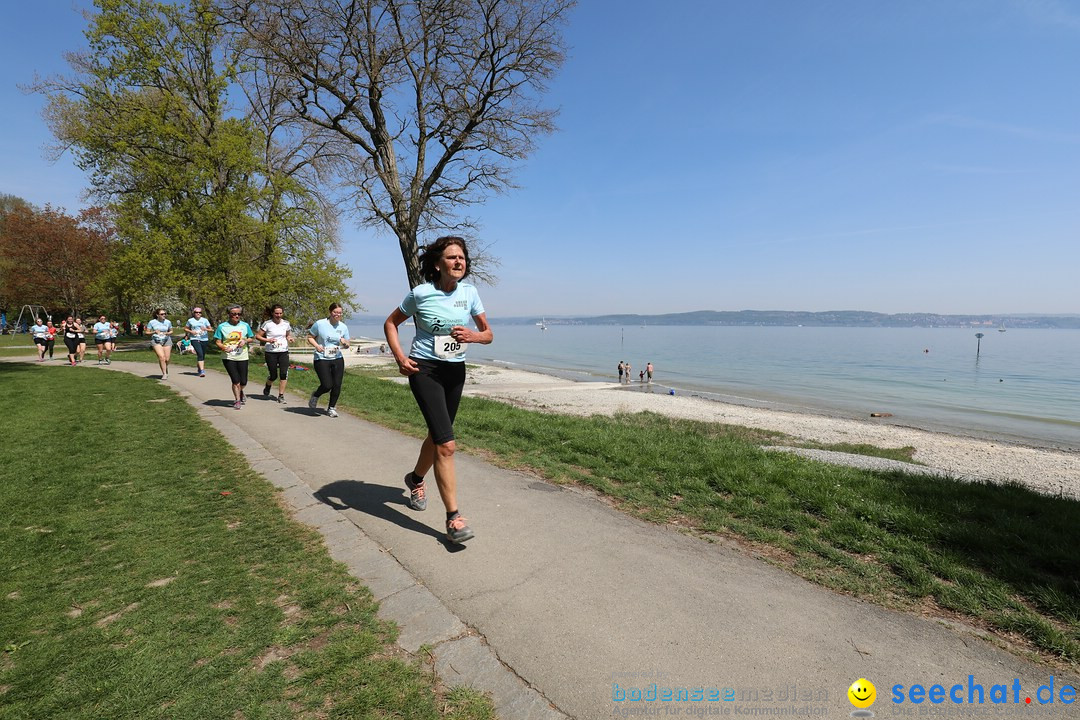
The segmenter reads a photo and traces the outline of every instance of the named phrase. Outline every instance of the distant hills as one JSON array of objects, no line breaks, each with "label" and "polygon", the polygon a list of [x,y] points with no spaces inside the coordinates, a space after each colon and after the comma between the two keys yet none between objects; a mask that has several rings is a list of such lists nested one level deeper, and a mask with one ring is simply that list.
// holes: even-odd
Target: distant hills
[{"label": "distant hills", "polygon": [[[950,315],[926,313],[885,314],[865,311],[833,311],[817,312],[744,310],[740,311],[699,311],[653,315],[625,314],[574,317],[570,316],[542,318],[548,326],[565,325],[749,326],[866,327],[947,327],[995,330],[1003,325],[1008,329],[1033,328],[1080,329],[1080,315]],[[534,324],[542,321],[540,317],[497,318],[501,324]]]}]

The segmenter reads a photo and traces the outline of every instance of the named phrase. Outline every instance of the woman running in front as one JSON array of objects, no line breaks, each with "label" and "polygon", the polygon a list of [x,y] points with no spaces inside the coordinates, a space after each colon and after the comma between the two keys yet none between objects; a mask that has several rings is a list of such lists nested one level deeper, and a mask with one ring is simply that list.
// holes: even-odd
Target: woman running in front
[{"label": "woman running in front", "polygon": [[151,335],[152,344],[151,346],[157,356],[161,373],[161,380],[168,381],[168,367],[171,357],[171,352],[173,345],[172,331],[173,327],[171,321],[167,319],[167,313],[163,308],[159,308],[154,312],[154,317],[146,325],[145,333]]},{"label": "woman running in front", "polygon": [[290,323],[284,319],[282,306],[274,304],[270,310],[270,318],[263,323],[256,332],[256,340],[265,343],[264,350],[266,362],[269,375],[263,389],[263,396],[270,397],[273,382],[280,376],[277,402],[283,405],[286,401],[284,394],[286,388],[290,357],[289,352],[290,343],[294,341]]},{"label": "woman running in front", "polygon": [[[410,387],[430,431],[422,444],[414,469],[405,476],[410,508],[423,511],[427,504],[424,477],[431,468],[446,511],[447,539],[460,544],[475,536],[457,506],[454,454],[456,449],[453,425],[465,381],[465,354],[468,343],[490,344],[493,337],[484,308],[474,286],[461,281],[469,275],[469,257],[465,241],[460,237],[446,236],[423,249],[420,258],[421,274],[427,282],[415,287],[385,321],[384,332],[401,374],[408,377]],[[414,317],[416,331],[409,354],[403,354],[397,327],[409,317]],[[476,331],[465,326],[471,316],[475,322]]]},{"label": "woman running in front", "polygon": [[34,324],[30,329],[39,357],[37,362],[44,362],[46,353],[48,346],[48,338],[49,334],[48,327],[42,323],[41,318],[35,318]]},{"label": "woman running in front", "polygon": [[347,326],[342,322],[343,310],[339,303],[330,304],[328,317],[318,320],[309,328],[307,342],[315,349],[314,358],[314,368],[321,384],[309,398],[308,407],[313,410],[317,408],[319,398],[326,393],[330,394],[327,412],[328,416],[334,418],[338,417],[335,407],[340,394],[344,372],[344,362],[342,351],[348,348],[350,336]]},{"label": "woman running in front", "polygon": [[64,342],[68,352],[68,360],[71,366],[75,366],[77,361],[78,351],[78,343],[76,326],[74,316],[69,315],[61,324],[61,331],[63,334]]},{"label": "woman running in front", "polygon": [[234,409],[239,410],[246,401],[244,390],[248,380],[249,351],[247,346],[254,340],[254,334],[249,324],[242,320],[242,306],[234,305],[227,309],[227,321],[219,323],[213,335],[217,347],[224,353],[223,362],[231,380],[234,399]]}]

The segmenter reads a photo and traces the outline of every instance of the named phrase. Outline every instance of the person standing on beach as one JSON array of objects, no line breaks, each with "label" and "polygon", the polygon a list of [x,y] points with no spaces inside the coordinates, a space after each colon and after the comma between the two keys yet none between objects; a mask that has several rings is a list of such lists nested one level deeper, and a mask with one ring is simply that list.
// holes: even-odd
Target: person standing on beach
[{"label": "person standing on beach", "polygon": [[208,319],[204,317],[202,308],[196,305],[192,310],[192,317],[185,322],[185,333],[197,357],[197,377],[205,377],[205,351],[209,338],[209,333],[214,332],[214,328]]},{"label": "person standing on beach", "polygon": [[624,371],[625,383],[629,385],[631,382],[631,364],[627,361],[624,366]]},{"label": "person standing on beach", "polygon": [[624,362],[620,359],[618,366],[618,373],[619,383],[622,385],[624,376],[625,369]]},{"label": "person standing on beach", "polygon": [[653,364],[650,362],[648,362],[646,368],[646,376],[647,382],[651,384],[653,377]]},{"label": "person standing on beach", "polygon": [[171,359],[171,351],[173,346],[172,329],[172,323],[167,318],[167,311],[159,307],[155,312],[153,317],[146,325],[146,334],[150,334],[152,342],[151,346],[157,356],[161,373],[161,380],[168,381],[168,366]]},{"label": "person standing on beach", "polygon": [[244,391],[248,378],[249,353],[248,346],[254,339],[254,334],[249,324],[242,319],[242,306],[232,304],[227,311],[228,320],[217,325],[213,336],[219,350],[224,353],[223,364],[231,380],[234,399],[234,409],[239,410],[246,401]]},{"label": "person standing on beach", "polygon": [[284,393],[286,388],[290,357],[289,352],[290,343],[294,341],[290,323],[283,319],[283,308],[279,305],[273,305],[270,310],[270,318],[261,325],[256,333],[256,339],[265,344],[264,351],[267,368],[269,374],[263,389],[263,395],[268,397],[271,392],[273,382],[280,376],[277,402],[281,404],[286,403]]},{"label": "person standing on beach", "polygon": [[[408,377],[410,387],[428,427],[428,434],[423,442],[413,470],[405,476],[410,508],[420,511],[427,508],[424,476],[433,467],[437,486],[446,511],[446,535],[449,542],[461,544],[475,536],[459,511],[456,493],[457,482],[454,455],[456,448],[453,425],[465,382],[465,354],[469,343],[490,344],[493,338],[483,305],[474,286],[463,281],[469,274],[469,257],[464,238],[446,235],[424,248],[419,258],[421,274],[427,282],[414,287],[383,324],[386,340],[402,375]],[[402,350],[397,327],[411,316],[415,322],[415,335],[408,356]],[[466,325],[471,315],[477,329],[472,331]]]},{"label": "person standing on beach", "polygon": [[319,397],[326,393],[330,395],[328,404],[327,415],[332,418],[337,418],[336,404],[340,395],[344,373],[344,360],[342,351],[348,349],[350,337],[348,327],[342,322],[343,308],[336,302],[329,307],[328,317],[319,320],[309,328],[307,341],[315,350],[313,365],[321,384],[309,398],[308,407],[313,410],[317,409]]}]

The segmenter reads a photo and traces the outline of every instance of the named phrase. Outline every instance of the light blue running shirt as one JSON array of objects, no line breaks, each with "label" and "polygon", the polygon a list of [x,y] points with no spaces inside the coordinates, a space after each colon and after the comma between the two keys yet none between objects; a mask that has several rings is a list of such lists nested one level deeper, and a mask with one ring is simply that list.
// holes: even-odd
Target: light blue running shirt
[{"label": "light blue running shirt", "polygon": [[315,339],[318,344],[323,346],[324,352],[315,351],[314,360],[333,360],[342,357],[340,343],[340,339],[350,340],[349,330],[344,322],[339,321],[336,327],[331,324],[328,318],[323,318],[314,323],[308,330],[308,334]]},{"label": "light blue running shirt", "polygon": [[421,359],[464,363],[467,344],[458,343],[449,336],[454,326],[467,326],[471,318],[485,313],[483,305],[474,286],[460,281],[454,291],[448,294],[430,283],[419,284],[407,295],[399,307],[400,312],[414,318],[416,330],[409,356]]},{"label": "light blue running shirt", "polygon": [[189,339],[206,342],[208,340],[207,331],[210,326],[210,322],[204,317],[198,319],[191,317],[186,322],[185,326],[194,332]]},{"label": "light blue running shirt", "polygon": [[107,322],[104,323],[98,322],[94,324],[92,329],[95,334],[95,339],[105,340],[109,339],[111,335],[111,325]]},{"label": "light blue running shirt", "polygon": [[162,336],[169,334],[173,327],[170,320],[160,321],[156,319],[152,319],[147,323],[147,327],[151,329],[157,335]]}]

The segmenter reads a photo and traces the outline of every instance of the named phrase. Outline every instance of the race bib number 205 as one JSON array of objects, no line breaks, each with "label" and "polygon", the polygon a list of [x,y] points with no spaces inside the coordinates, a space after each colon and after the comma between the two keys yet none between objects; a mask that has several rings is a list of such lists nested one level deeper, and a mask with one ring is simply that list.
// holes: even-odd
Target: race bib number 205
[{"label": "race bib number 205", "polygon": [[436,356],[443,360],[459,359],[464,357],[469,343],[460,342],[448,335],[436,335],[434,338],[434,348]]}]

